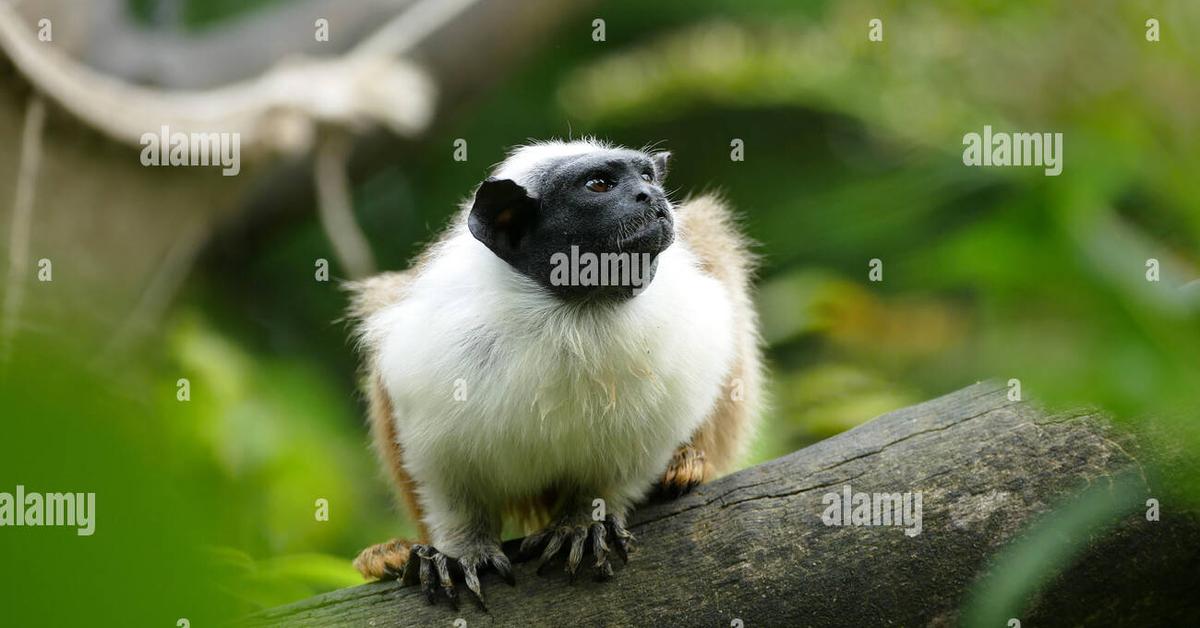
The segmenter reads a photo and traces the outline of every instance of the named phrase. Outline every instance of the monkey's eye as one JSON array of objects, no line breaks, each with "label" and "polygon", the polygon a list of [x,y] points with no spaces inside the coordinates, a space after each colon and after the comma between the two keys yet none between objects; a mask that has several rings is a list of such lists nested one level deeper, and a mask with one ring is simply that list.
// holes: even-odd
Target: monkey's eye
[{"label": "monkey's eye", "polygon": [[648,171],[644,171],[641,175],[642,180],[648,182],[653,182],[653,174]]},{"label": "monkey's eye", "polygon": [[587,181],[586,186],[588,189],[594,192],[601,193],[609,191],[613,186],[613,182],[607,179],[596,177],[597,178],[592,178]]}]

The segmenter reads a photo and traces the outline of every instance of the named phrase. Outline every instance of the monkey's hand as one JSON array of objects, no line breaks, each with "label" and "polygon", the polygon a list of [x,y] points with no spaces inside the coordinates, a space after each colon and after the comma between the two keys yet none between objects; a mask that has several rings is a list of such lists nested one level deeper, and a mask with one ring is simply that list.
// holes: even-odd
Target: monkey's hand
[{"label": "monkey's hand", "polygon": [[498,545],[488,543],[466,552],[456,558],[448,556],[430,545],[416,544],[412,545],[409,558],[404,567],[400,582],[405,585],[420,584],[421,590],[429,604],[435,604],[438,597],[438,587],[453,607],[458,608],[458,597],[454,582],[460,579],[474,595],[479,608],[487,612],[478,574],[482,568],[492,567],[510,586],[516,585],[509,560]]},{"label": "monkey's hand", "polygon": [[586,550],[594,557],[595,580],[606,580],[612,577],[613,569],[609,560],[610,550],[615,552],[621,559],[623,564],[628,562],[628,554],[634,540],[633,535],[626,529],[624,515],[610,514],[602,521],[593,521],[586,509],[583,513],[565,515],[542,530],[526,538],[521,545],[520,554],[523,559],[528,559],[541,552],[537,572],[542,575],[550,562],[563,548],[567,548],[565,570],[573,582]]},{"label": "monkey's hand", "polygon": [[662,495],[673,498],[681,496],[708,479],[708,469],[704,452],[690,445],[683,445],[677,449],[658,484],[658,492]]}]

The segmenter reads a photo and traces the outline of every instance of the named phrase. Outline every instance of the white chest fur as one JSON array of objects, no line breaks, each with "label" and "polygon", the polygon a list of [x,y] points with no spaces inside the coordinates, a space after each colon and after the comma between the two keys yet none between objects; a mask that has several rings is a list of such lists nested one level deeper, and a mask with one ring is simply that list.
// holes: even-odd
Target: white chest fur
[{"label": "white chest fur", "polygon": [[379,365],[391,400],[408,471],[418,483],[498,506],[510,500],[533,496],[551,486],[572,486],[588,494],[629,501],[638,498],[664,468],[674,448],[685,441],[708,414],[722,389],[733,357],[731,305],[723,286],[697,268],[693,257],[681,242],[661,254],[656,278],[641,295],[612,307],[570,307],[538,289],[464,232],[451,239],[414,282],[406,299],[370,318],[367,331],[380,339]]}]

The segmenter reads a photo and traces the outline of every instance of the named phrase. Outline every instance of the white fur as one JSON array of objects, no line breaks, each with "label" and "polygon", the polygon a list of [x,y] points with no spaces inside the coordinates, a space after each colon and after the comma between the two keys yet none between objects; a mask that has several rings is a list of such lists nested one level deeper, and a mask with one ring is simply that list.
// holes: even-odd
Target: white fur
[{"label": "white fur", "polygon": [[493,171],[493,177],[501,179],[510,179],[524,187],[529,187],[531,180],[539,178],[546,165],[601,150],[611,150],[613,146],[591,138],[569,142],[553,141],[540,142],[518,147]]},{"label": "white fur", "polygon": [[[467,529],[481,523],[498,531],[499,513],[507,503],[536,496],[552,486],[574,491],[583,499],[604,498],[610,511],[622,512],[643,495],[664,470],[675,448],[687,440],[711,410],[727,376],[734,354],[731,301],[722,284],[702,272],[684,242],[677,242],[660,255],[656,277],[641,294],[617,305],[566,305],[499,259],[459,224],[407,289],[406,299],[368,318],[365,332],[378,342],[378,367],[391,400],[406,468],[417,484],[434,545],[453,556]],[[561,144],[541,152],[556,157],[576,148],[572,144]],[[538,159],[516,161],[528,173]],[[498,176],[521,176],[510,157],[510,173]]]}]

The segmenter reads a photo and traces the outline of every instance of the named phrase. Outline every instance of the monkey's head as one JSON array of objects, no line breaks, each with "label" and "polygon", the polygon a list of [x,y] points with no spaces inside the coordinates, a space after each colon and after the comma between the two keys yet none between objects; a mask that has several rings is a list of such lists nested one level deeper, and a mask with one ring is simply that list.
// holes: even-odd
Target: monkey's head
[{"label": "monkey's head", "polygon": [[657,268],[657,258],[674,240],[673,209],[663,189],[669,155],[606,146],[593,141],[540,143],[516,149],[477,190],[468,215],[468,227],[472,235],[513,268],[562,299],[628,299],[649,285]]}]

